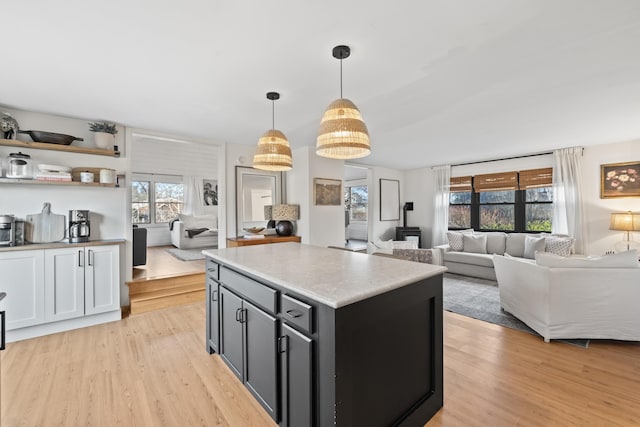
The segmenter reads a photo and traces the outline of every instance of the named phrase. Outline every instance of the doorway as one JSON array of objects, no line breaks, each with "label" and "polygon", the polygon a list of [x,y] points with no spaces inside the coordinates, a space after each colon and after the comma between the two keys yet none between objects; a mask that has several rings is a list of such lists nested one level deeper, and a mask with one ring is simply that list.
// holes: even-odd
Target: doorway
[{"label": "doorway", "polygon": [[350,250],[359,251],[366,251],[369,231],[369,195],[368,168],[359,166],[349,165],[345,165],[343,181],[344,195],[345,227],[345,248]]}]

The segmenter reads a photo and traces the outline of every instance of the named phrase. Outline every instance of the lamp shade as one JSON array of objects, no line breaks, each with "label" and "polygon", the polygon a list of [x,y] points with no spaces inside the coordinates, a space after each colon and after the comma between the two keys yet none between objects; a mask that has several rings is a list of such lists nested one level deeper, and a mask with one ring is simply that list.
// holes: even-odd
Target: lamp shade
[{"label": "lamp shade", "polygon": [[273,220],[280,221],[291,221],[299,219],[299,205],[283,204],[278,205],[273,205],[272,214]]},{"label": "lamp shade", "polygon": [[286,171],[292,169],[292,156],[290,147],[288,141],[283,133],[278,130],[273,129],[266,132],[260,137],[253,160],[253,167],[257,169],[273,171]]},{"label": "lamp shade", "polygon": [[618,213],[611,213],[610,225],[609,229],[613,230],[624,231],[640,231],[640,214],[629,211],[630,212]]},{"label": "lamp shade", "polygon": [[325,157],[339,159],[351,159],[364,157],[370,154],[371,150],[368,130],[359,110],[352,101],[344,98],[340,98],[332,102],[325,111],[322,118],[317,139],[316,154]]}]

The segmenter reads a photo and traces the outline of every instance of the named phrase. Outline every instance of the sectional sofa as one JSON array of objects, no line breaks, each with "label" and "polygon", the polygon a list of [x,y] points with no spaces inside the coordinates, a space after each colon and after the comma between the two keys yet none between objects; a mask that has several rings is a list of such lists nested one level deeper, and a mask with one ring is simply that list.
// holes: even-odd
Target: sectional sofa
[{"label": "sectional sofa", "polygon": [[435,247],[441,251],[440,257],[443,261],[444,266],[448,268],[450,273],[458,274],[492,280],[497,280],[493,261],[493,255],[508,255],[512,257],[534,259],[536,251],[553,253],[563,256],[569,256],[572,252],[574,240],[566,235],[554,235],[546,233],[533,234],[527,233],[480,232],[469,230],[447,232],[449,243]]}]

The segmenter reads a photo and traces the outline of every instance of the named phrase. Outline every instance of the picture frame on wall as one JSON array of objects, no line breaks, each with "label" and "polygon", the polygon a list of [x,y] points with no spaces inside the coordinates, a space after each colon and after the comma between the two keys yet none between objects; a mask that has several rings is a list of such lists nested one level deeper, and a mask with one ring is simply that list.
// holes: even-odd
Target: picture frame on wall
[{"label": "picture frame on wall", "polygon": [[319,178],[314,178],[314,204],[318,206],[341,206],[343,202],[342,191],[342,180]]},{"label": "picture frame on wall", "polygon": [[380,221],[395,221],[400,220],[400,197],[399,180],[384,179],[380,178]]},{"label": "picture frame on wall", "polygon": [[601,164],[601,170],[600,198],[633,197],[640,197],[640,161],[611,164]]},{"label": "picture frame on wall", "polygon": [[204,206],[218,206],[218,185],[217,180],[203,179],[203,202]]}]

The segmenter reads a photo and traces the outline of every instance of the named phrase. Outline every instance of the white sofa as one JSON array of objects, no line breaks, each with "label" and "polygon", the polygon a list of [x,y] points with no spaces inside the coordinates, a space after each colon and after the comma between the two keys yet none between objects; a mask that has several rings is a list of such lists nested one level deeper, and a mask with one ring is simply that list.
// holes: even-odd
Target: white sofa
[{"label": "white sofa", "polygon": [[[546,233],[533,234],[527,233],[480,232],[469,230],[447,233],[450,243],[434,247],[441,251],[440,257],[443,261],[443,265],[448,268],[450,273],[476,277],[491,280],[496,280],[493,258],[494,254],[502,255],[507,254],[513,257],[533,259],[535,251],[550,251],[555,249],[555,243],[563,241],[563,250],[567,251],[566,255],[570,254],[574,240],[565,235],[553,235]],[[454,238],[459,239],[457,247]]]},{"label": "white sofa", "polygon": [[[180,214],[178,221],[173,222],[170,231],[172,245],[180,249],[212,248],[216,248],[218,244],[217,216],[211,215],[196,216]],[[195,230],[197,229],[207,229],[202,232],[189,237],[189,230]]]},{"label": "white sofa", "polygon": [[536,261],[496,255],[493,260],[499,288],[501,306],[541,335],[547,343],[551,339],[610,339],[640,341],[640,270],[636,251],[597,257],[560,257],[546,253],[536,253]]}]

